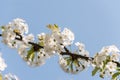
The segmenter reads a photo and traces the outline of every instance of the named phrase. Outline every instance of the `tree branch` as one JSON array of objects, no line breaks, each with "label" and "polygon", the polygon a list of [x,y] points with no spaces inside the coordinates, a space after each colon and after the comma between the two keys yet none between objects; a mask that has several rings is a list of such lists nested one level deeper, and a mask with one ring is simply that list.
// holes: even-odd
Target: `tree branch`
[{"label": "tree branch", "polygon": [[[86,60],[87,61],[91,61],[95,59],[93,57],[89,57],[78,54],[71,53],[65,46],[64,48],[65,52],[62,52],[59,54],[63,55],[67,55],[71,56],[73,60],[76,59],[80,58]],[[29,42],[27,43],[33,45],[34,50],[37,51],[41,48],[45,48],[44,47],[37,44],[38,43],[31,42]],[[19,37],[15,37],[16,40],[22,41],[23,37],[19,34],[16,33],[17,36],[19,36]],[[120,63],[116,61],[111,61],[115,63],[116,63],[118,67],[120,67]],[[1,37],[3,35],[1,34],[0,34]]]},{"label": "tree branch", "polygon": [[[39,44],[32,42],[28,42],[28,44],[31,44],[36,52],[37,51],[41,48],[45,48],[44,47],[39,45]],[[19,34],[17,33],[15,34],[19,37],[15,37],[16,40],[23,41],[23,37]],[[0,34],[1,37],[3,35],[1,34]]]},{"label": "tree branch", "polygon": [[[71,53],[65,46],[64,48],[66,52],[62,52],[59,54],[64,55],[68,55],[72,57],[72,59],[76,59],[80,58],[86,60],[87,61],[91,61],[95,59],[92,57],[88,57],[78,54]],[[120,67],[120,63],[116,61],[111,60],[113,61],[112,62],[116,63],[118,67]]]},{"label": "tree branch", "polygon": [[90,60],[90,62],[93,58],[80,55],[69,52],[62,52],[59,54],[64,55],[68,55],[72,57],[72,59],[76,59],[80,58],[88,61]]}]

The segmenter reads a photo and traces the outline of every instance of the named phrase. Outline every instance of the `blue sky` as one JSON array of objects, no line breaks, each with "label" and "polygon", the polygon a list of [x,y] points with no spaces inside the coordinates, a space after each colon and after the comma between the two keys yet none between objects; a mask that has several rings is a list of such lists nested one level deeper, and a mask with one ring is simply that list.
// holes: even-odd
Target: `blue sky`
[{"label": "blue sky", "polygon": [[[25,19],[29,26],[29,33],[33,33],[35,35],[42,32],[48,32],[48,30],[46,27],[47,24],[58,24],[62,29],[66,27],[70,29],[75,33],[75,38],[76,36],[75,42],[78,41],[82,42],[86,45],[86,49],[89,51],[91,56],[92,56],[97,52],[104,46],[110,45],[114,44],[120,48],[120,0],[1,0],[0,3],[0,25],[3,25],[15,18],[21,18]],[[3,53],[3,56],[6,61],[8,65],[8,67],[4,73],[6,73],[10,72],[15,74],[22,80],[73,80],[101,80],[98,75],[97,75],[93,77],[91,75],[91,69],[89,68],[86,70],[76,75],[66,74],[68,73],[63,72],[58,63],[58,57],[52,57],[51,59],[47,60],[46,64],[40,67],[34,68],[29,67],[20,57],[17,53],[17,51],[13,49],[7,48],[9,47],[2,45],[4,44],[0,44],[0,49]],[[106,79],[103,80],[107,80],[107,77]]]}]

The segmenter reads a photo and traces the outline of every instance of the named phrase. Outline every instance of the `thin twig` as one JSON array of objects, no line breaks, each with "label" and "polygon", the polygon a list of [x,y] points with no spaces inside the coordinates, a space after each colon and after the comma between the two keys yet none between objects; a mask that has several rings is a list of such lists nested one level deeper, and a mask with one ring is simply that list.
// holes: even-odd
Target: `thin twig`
[{"label": "thin twig", "polygon": [[80,58],[85,60],[87,61],[91,60],[90,61],[94,58],[85,56],[77,54],[76,54],[69,52],[62,52],[59,54],[64,55],[68,55],[72,57],[74,59],[76,59]]}]

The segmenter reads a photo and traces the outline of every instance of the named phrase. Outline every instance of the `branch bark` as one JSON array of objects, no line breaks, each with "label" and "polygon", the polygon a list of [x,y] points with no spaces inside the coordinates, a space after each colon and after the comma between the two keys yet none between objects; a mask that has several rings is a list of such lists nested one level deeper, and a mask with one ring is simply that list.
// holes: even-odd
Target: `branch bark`
[{"label": "branch bark", "polygon": [[[80,58],[86,60],[87,61],[91,61],[95,59],[93,57],[89,57],[77,54],[75,54],[71,52],[65,47],[64,48],[65,52],[61,52],[60,55],[68,55],[72,57],[72,59],[76,59]],[[33,47],[35,51],[39,50],[40,48],[44,48],[44,46],[40,46],[39,44],[33,42],[29,42],[27,43],[33,45]],[[19,34],[16,33],[17,36],[19,36],[19,38],[17,37],[14,38],[17,40],[22,41],[23,37]],[[116,63],[118,67],[120,67],[120,63],[116,61],[111,61],[115,63]],[[3,35],[1,34],[0,34],[1,37]]]}]

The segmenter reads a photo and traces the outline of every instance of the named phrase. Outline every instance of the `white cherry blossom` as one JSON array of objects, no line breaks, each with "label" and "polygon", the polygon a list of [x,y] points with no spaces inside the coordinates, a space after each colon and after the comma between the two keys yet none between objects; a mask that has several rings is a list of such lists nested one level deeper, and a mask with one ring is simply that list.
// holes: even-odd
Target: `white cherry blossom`
[{"label": "white cherry blossom", "polygon": [[61,33],[63,38],[63,42],[64,46],[67,46],[72,44],[74,40],[74,35],[72,31],[66,28],[65,27],[62,33]]},{"label": "white cherry blossom", "polygon": [[18,18],[16,19],[15,19],[11,22],[10,22],[6,25],[2,27],[2,38],[4,39],[1,41],[10,47],[13,48],[17,48],[18,46],[16,38],[20,38],[20,35],[23,36],[23,34],[28,32],[28,26],[23,19]]},{"label": "white cherry blossom", "polygon": [[106,68],[109,72],[113,72],[116,71],[117,67],[117,64],[112,62],[108,62],[106,66]]},{"label": "white cherry blossom", "polygon": [[85,47],[85,45],[83,43],[77,42],[75,44],[78,48],[80,51],[84,51]]},{"label": "white cherry blossom", "polygon": [[35,53],[35,56],[33,61],[29,60],[27,63],[31,66],[33,67],[40,66],[44,64],[45,64],[46,58],[47,60],[50,56],[49,55],[45,53],[44,49],[40,49],[39,51]]},{"label": "white cherry blossom", "polygon": [[103,61],[107,60],[106,59],[106,54],[102,53],[101,54],[97,53],[94,57],[93,63],[96,64],[94,66],[102,68],[103,66]]},{"label": "white cherry blossom", "polygon": [[44,48],[46,53],[51,56],[51,55],[55,54],[55,49],[56,51],[57,46],[56,42],[53,36],[48,34],[47,34],[45,38]]},{"label": "white cherry blossom", "polygon": [[26,33],[27,35],[28,31],[28,25],[29,24],[25,23],[25,20],[18,18],[17,18],[12,21],[14,22],[11,22],[12,26],[11,27],[15,30],[19,31],[20,34],[22,34]]},{"label": "white cherry blossom", "polygon": [[19,80],[17,76],[16,75],[12,75],[11,73],[7,74],[6,74],[3,79],[4,80]]},{"label": "white cherry blossom", "polygon": [[110,45],[112,46],[106,46],[102,48],[101,53],[105,52],[106,53],[115,53],[120,52],[120,50],[114,45]]},{"label": "white cherry blossom", "polygon": [[120,53],[115,53],[111,54],[111,60],[116,61],[118,61],[119,63],[120,59]]},{"label": "white cherry blossom", "polygon": [[22,45],[18,48],[18,52],[19,54],[22,58],[26,56],[27,52],[27,50],[28,46],[24,45]]},{"label": "white cherry blossom", "polygon": [[2,42],[12,48],[16,48],[17,47],[15,43],[16,43],[15,38],[16,34],[12,31],[10,30],[6,30],[2,32]]},{"label": "white cherry blossom", "polygon": [[67,62],[63,57],[64,56],[59,56],[59,62],[60,66],[65,72],[69,72],[69,67],[68,69],[67,65],[68,67]]},{"label": "white cherry blossom", "polygon": [[29,34],[24,36],[23,35],[23,40],[24,44],[28,45],[30,43],[28,42],[33,42],[34,40],[34,35],[33,34]]},{"label": "white cherry blossom", "polygon": [[0,72],[6,70],[4,69],[8,66],[7,65],[4,60],[1,56],[2,54],[0,52]]}]

